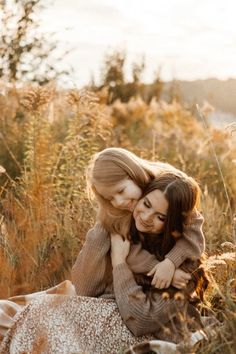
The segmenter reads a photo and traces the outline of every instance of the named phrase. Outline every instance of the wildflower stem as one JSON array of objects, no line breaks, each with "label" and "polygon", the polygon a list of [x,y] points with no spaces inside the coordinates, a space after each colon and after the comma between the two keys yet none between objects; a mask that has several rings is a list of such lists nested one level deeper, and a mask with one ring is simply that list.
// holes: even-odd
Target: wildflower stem
[{"label": "wildflower stem", "polygon": [[229,210],[232,226],[232,235],[233,241],[236,245],[236,238],[234,224],[234,219],[229,196],[227,188],[220,164],[215,149],[212,139],[212,138],[209,132],[209,128],[207,124],[206,119],[203,113],[202,113],[198,104],[196,104],[196,108],[198,113],[200,117],[203,122],[205,128],[208,133],[209,141],[211,147],[212,153],[216,162],[217,167],[223,184],[225,194],[227,201],[227,210]]},{"label": "wildflower stem", "polygon": [[0,140],[1,139],[4,145],[12,159],[15,163],[19,169],[21,173],[21,166],[19,162],[17,160],[15,156],[8,145],[5,138],[1,132],[0,136]]}]

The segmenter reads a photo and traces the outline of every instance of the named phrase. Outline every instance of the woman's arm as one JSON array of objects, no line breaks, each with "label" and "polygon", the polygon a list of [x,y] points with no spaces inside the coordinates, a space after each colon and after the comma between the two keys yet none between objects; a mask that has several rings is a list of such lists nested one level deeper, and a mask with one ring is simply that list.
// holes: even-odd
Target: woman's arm
[{"label": "woman's arm", "polygon": [[155,332],[159,330],[164,325],[183,308],[183,304],[174,300],[169,300],[163,299],[160,293],[155,291],[151,294],[150,292],[144,293],[141,286],[138,286],[131,271],[126,263],[121,263],[113,268],[113,279],[115,298],[121,315],[125,323],[132,333],[137,336]]},{"label": "woman's arm", "polygon": [[177,302],[174,300],[169,300],[163,299],[161,294],[155,291],[151,293],[150,292],[144,293],[141,286],[138,286],[135,280],[132,272],[129,268],[126,262],[126,258],[128,254],[127,247],[127,240],[123,241],[121,236],[119,240],[119,235],[115,235],[111,240],[111,253],[113,269],[113,282],[116,301],[121,315],[125,323],[132,333],[137,336],[155,332],[159,330],[164,325],[183,308],[184,304],[181,302]]},{"label": "woman's arm", "polygon": [[75,286],[76,291],[77,295],[86,296],[97,296],[101,295],[104,291],[106,285],[105,281],[109,258],[110,242],[110,237],[107,232],[98,221],[93,228],[88,231],[85,242],[77,258],[75,263],[72,268],[72,281]]},{"label": "woman's arm", "polygon": [[205,240],[203,232],[202,227],[204,220],[203,216],[198,211],[194,211],[192,214],[190,219],[188,223],[184,225],[184,229],[183,236],[177,240],[175,246],[171,250],[165,257],[171,260],[174,264],[176,269],[188,258],[192,259],[193,258],[197,259],[201,256],[205,249]]}]

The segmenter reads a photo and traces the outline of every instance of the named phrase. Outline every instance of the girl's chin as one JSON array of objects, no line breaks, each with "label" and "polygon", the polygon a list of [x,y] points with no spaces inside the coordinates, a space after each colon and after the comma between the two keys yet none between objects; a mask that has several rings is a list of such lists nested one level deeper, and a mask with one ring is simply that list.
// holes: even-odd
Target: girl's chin
[{"label": "girl's chin", "polygon": [[130,202],[129,209],[129,211],[133,213],[137,204],[137,201],[133,200],[134,201]]}]

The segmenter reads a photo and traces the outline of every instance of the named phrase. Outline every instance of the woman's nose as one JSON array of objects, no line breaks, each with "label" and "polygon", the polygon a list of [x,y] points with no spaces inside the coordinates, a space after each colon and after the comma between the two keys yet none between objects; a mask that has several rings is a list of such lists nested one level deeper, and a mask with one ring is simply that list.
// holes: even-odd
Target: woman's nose
[{"label": "woman's nose", "polygon": [[145,211],[142,215],[142,217],[143,221],[147,221],[145,222],[151,221],[152,216],[151,212],[147,211]]}]

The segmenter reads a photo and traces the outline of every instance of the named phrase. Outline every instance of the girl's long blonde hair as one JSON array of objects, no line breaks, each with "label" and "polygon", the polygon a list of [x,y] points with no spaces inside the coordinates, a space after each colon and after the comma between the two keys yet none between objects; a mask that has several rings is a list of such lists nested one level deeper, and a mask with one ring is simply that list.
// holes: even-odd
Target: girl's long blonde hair
[{"label": "girl's long blonde hair", "polygon": [[118,233],[128,238],[132,214],[128,211],[117,209],[112,206],[111,203],[96,191],[96,185],[111,186],[127,178],[129,178],[140,187],[142,191],[143,191],[149,182],[160,173],[165,171],[174,172],[182,175],[183,173],[168,164],[159,162],[156,163],[148,161],[139,157],[126,149],[113,147],[115,148],[107,148],[96,154],[95,154],[88,167],[87,172],[87,180],[88,192],[90,200],[96,199],[98,207],[97,214],[97,218],[109,232]]}]

